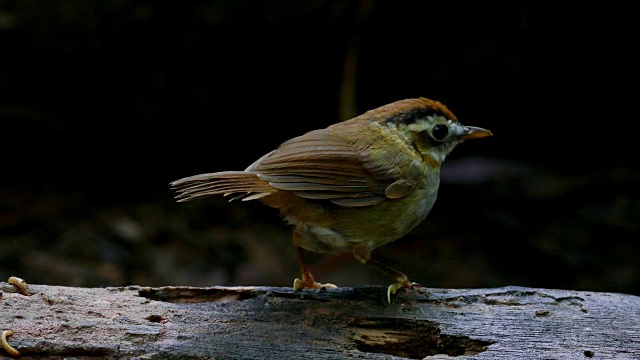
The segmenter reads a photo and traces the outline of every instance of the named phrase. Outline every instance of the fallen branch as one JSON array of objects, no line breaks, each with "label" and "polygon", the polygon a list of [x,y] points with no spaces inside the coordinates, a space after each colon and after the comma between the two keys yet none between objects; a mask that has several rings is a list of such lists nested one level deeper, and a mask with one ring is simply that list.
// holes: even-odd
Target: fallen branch
[{"label": "fallen branch", "polygon": [[390,355],[404,358],[419,359],[433,355],[464,356],[491,359],[593,358],[602,359],[640,359],[640,297],[622,294],[511,287],[487,289],[416,289],[399,291],[391,304],[386,304],[386,287],[372,287],[293,291],[288,288],[256,287],[164,287],[78,288],[29,284],[32,296],[21,295],[13,284],[0,283],[2,308],[0,315],[2,330],[13,330],[13,335],[7,340],[21,355],[36,359],[56,357],[102,357],[114,359],[146,358],[161,359],[191,358],[204,359],[334,359],[339,358],[388,359]]}]

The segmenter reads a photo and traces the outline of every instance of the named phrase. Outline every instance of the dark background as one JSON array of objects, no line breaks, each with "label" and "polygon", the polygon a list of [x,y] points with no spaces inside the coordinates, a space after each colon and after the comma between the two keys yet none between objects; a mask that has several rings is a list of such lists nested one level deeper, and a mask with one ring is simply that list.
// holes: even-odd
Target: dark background
[{"label": "dark background", "polygon": [[[640,294],[639,228],[640,202],[637,139],[637,38],[632,8],[594,5],[563,8],[544,3],[473,4],[418,1],[99,1],[0,1],[0,277],[19,276],[31,283],[77,286],[170,285],[290,285],[299,272],[288,229],[275,210],[256,202],[228,204],[223,197],[176,204],[167,183],[178,178],[205,172],[242,169],[289,138],[399,99],[423,96],[445,102],[463,124],[490,128],[496,136],[459,145],[445,164],[439,198],[430,216],[408,236],[373,252],[373,257],[404,272],[413,280],[430,287],[481,287],[515,285]],[[387,285],[390,280],[345,256],[311,256],[317,280],[345,286]]]}]

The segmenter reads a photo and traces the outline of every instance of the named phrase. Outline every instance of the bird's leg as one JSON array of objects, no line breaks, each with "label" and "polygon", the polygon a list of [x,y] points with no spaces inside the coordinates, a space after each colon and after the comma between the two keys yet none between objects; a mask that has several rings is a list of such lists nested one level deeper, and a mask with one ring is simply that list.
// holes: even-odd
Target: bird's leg
[{"label": "bird's leg", "polygon": [[357,260],[362,264],[366,264],[372,266],[395,280],[395,282],[388,287],[387,296],[388,303],[391,303],[391,295],[396,293],[398,289],[405,287],[410,287],[414,285],[414,283],[410,282],[407,276],[401,272],[379,262],[371,258],[370,250],[363,247],[356,246],[353,250],[353,254],[356,260]]},{"label": "bird's leg", "polygon": [[315,282],[314,278],[307,266],[304,257],[304,249],[300,247],[296,247],[297,251],[298,259],[301,267],[302,275],[302,279],[297,278],[294,280],[293,289],[295,290],[304,288],[307,289],[332,288],[337,288],[337,286],[329,283],[323,284]]}]

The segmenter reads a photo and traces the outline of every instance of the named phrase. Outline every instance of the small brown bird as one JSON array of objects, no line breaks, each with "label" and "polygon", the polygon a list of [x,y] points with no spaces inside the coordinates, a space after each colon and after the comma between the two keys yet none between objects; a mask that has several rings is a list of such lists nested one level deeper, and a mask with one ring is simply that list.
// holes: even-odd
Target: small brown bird
[{"label": "small brown bird", "polygon": [[290,139],[252,164],[243,171],[228,171],[196,175],[173,181],[170,186],[179,193],[175,198],[181,202],[212,195],[232,195],[231,200],[240,199],[244,201],[258,199],[264,203],[279,210],[283,219],[293,226],[292,241],[298,252],[302,273],[294,282],[293,289],[331,287],[336,285],[316,283],[305,262],[302,249],[322,253],[351,252],[360,263],[372,265],[396,281],[388,287],[387,300],[399,289],[413,285],[406,275],[371,258],[372,250],[394,241],[408,233],[426,217],[435,203],[440,181],[440,169],[446,157],[459,142],[493,135],[488,129],[461,125],[452,112],[439,102],[424,98],[397,101],[367,112],[354,118]]}]

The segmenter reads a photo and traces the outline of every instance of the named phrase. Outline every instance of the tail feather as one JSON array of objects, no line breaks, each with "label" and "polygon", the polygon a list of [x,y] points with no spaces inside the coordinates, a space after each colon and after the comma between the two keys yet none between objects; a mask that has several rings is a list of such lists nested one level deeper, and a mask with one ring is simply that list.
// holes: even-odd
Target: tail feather
[{"label": "tail feather", "polygon": [[175,199],[179,202],[185,202],[201,197],[219,195],[234,195],[230,201],[238,199],[247,200],[257,199],[278,191],[266,181],[261,179],[254,172],[232,171],[201,174],[180,179],[170,183],[171,188],[177,192]]}]

